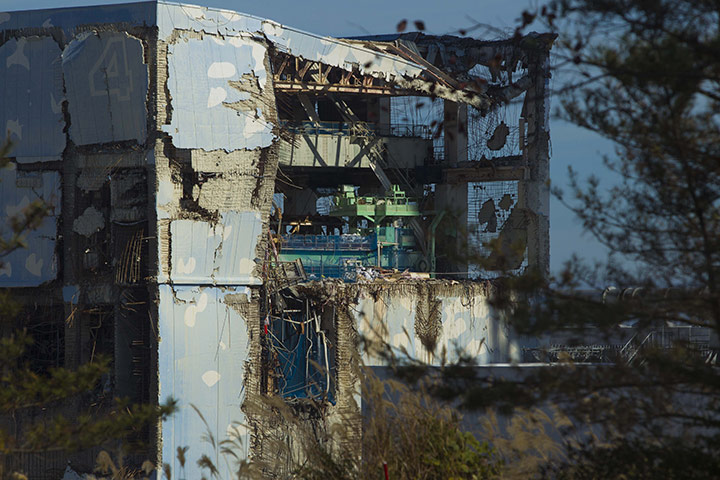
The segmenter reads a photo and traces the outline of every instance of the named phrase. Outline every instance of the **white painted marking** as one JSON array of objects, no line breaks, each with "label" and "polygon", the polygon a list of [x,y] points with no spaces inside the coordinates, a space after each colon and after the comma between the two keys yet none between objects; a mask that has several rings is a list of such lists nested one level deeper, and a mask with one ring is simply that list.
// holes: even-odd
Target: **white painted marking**
[{"label": "white painted marking", "polygon": [[209,78],[220,78],[220,79],[233,77],[236,73],[236,68],[232,63],[228,62],[215,62],[210,65],[207,74]]},{"label": "white painted marking", "polygon": [[180,257],[177,262],[176,269],[178,273],[185,274],[190,274],[194,272],[196,265],[196,260],[194,257],[190,257],[186,262]]},{"label": "white painted marking", "polygon": [[212,87],[208,96],[207,107],[210,108],[215,107],[223,102],[227,96],[227,93],[225,89],[221,87]]},{"label": "white painted marking", "polygon": [[[133,90],[132,77],[129,67],[129,62],[126,43],[123,37],[112,37],[107,39],[104,50],[88,73],[88,80],[90,87],[90,96],[116,96],[119,101],[126,101],[130,100]],[[109,89],[110,79],[116,87]],[[95,79],[102,79],[99,83]]]},{"label": "white painted marking", "polygon": [[16,43],[17,47],[15,52],[6,59],[6,67],[9,68],[13,65],[19,65],[24,67],[28,70],[30,70],[29,60],[24,52],[24,48],[27,43],[27,39],[23,37],[19,39]]},{"label": "white painted marking", "polygon": [[208,370],[201,377],[204,383],[209,387],[213,386],[220,380],[221,376],[219,372],[212,370]]},{"label": "white painted marking", "polygon": [[284,29],[282,25],[276,22],[270,20],[266,20],[262,22],[263,31],[266,35],[273,36],[282,36]]},{"label": "white painted marking", "polygon": [[222,236],[224,241],[228,240],[232,232],[232,225],[228,225],[223,228]]},{"label": "white painted marking", "polygon": [[13,135],[17,136],[17,139],[22,140],[22,133],[23,125],[19,123],[19,120],[7,120],[6,125],[6,131]]},{"label": "white painted marking", "polygon": [[12,275],[12,265],[8,262],[4,262],[0,264],[0,276],[6,275],[4,276],[11,277]]},{"label": "white painted marking", "polygon": [[27,208],[29,206],[30,202],[29,198],[25,195],[16,206],[7,205],[5,209],[8,217],[12,217],[17,215]]},{"label": "white painted marking", "polygon": [[465,353],[471,356],[477,356],[481,354],[481,349],[487,350],[487,346],[486,346],[485,342],[481,342],[479,339],[475,338],[469,342],[465,348]]},{"label": "white painted marking", "polygon": [[0,12],[0,24],[7,22],[10,20],[11,16],[9,13],[5,12]]},{"label": "white painted marking", "polygon": [[207,294],[202,293],[195,304],[188,306],[184,314],[184,322],[187,326],[191,328],[195,326],[196,322],[196,318],[197,314],[202,312],[206,309],[208,301]]},{"label": "white painted marking", "polygon": [[47,18],[42,25],[42,27],[47,28],[51,28],[55,25],[52,24],[51,18]]},{"label": "white painted marking", "polygon": [[55,100],[53,93],[50,93],[50,103],[51,109],[54,114],[58,114],[62,113],[62,98],[59,102]]},{"label": "white painted marking", "polygon": [[25,265],[26,269],[32,274],[36,276],[40,277],[42,273],[43,259],[41,258],[37,258],[36,254],[32,253],[27,257]]},{"label": "white painted marking", "polygon": [[233,36],[229,38],[229,43],[235,47],[238,48],[245,46],[247,44],[244,38],[240,36]]},{"label": "white painted marking", "polygon": [[449,320],[445,322],[444,330],[447,338],[451,340],[455,340],[459,338],[467,329],[467,325],[465,321],[462,317],[457,317]]},{"label": "white painted marking", "polygon": [[241,258],[239,262],[239,266],[238,267],[239,273],[242,273],[251,274],[255,266],[255,262],[249,258]]},{"label": "white painted marking", "polygon": [[265,47],[261,45],[256,42],[252,42],[252,56],[254,61],[253,70],[254,74],[257,76],[259,85],[262,90],[266,88],[268,79],[267,76],[267,72],[265,68],[265,59],[266,51]]},{"label": "white painted marking", "polygon": [[392,346],[396,348],[403,348],[409,352],[409,342],[408,335],[404,333],[398,333],[393,336]]}]

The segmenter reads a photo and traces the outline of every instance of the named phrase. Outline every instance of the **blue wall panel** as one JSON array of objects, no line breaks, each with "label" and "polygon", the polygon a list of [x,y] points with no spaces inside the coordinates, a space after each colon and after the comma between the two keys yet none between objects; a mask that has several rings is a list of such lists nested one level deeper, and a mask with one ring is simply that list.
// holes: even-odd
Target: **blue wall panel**
[{"label": "blue wall panel", "polygon": [[156,17],[156,2],[139,2],[126,4],[35,10],[8,12],[0,12],[0,30],[13,30],[32,27],[37,28],[50,28],[55,27],[63,29],[67,39],[71,39],[76,31],[76,26],[92,24],[96,25],[114,23],[130,26],[154,25]]},{"label": "blue wall panel", "polygon": [[[163,434],[162,450],[163,462],[171,465],[174,478],[202,478],[195,461],[203,454],[207,454],[220,468],[220,478],[233,478],[225,463],[232,461],[223,457],[220,451],[201,439],[209,431],[218,442],[229,439],[239,440],[242,444],[241,451],[235,451],[241,459],[247,455],[249,439],[241,406],[243,399],[243,378],[249,350],[249,342],[246,320],[229,303],[232,296],[250,295],[247,287],[229,288],[160,285],[159,328],[160,343],[159,352],[159,379],[161,400],[173,397],[181,402],[179,411],[162,424]],[[192,446],[187,454],[188,460],[184,473],[176,457],[176,448],[187,445]],[[201,412],[207,423],[206,426],[192,406]]]},{"label": "blue wall panel", "polygon": [[[57,172],[18,172],[11,163],[11,168],[0,169],[0,204],[2,218],[9,218],[20,213],[32,202],[40,199],[53,209],[52,214],[45,217],[39,227],[25,234],[27,248],[18,249],[0,259],[0,287],[32,287],[54,279],[57,275],[57,259],[55,253],[59,207],[61,202],[60,177]],[[9,234],[7,225],[4,221],[0,227],[2,236],[7,238]]]},{"label": "blue wall panel", "polygon": [[64,99],[62,71],[60,61],[61,50],[56,42],[50,37],[31,36],[17,39],[11,39],[0,47],[0,128],[9,133],[13,146],[10,156],[17,157],[21,163],[48,160],[58,160],[65,148],[66,140],[63,130],[65,125],[62,109],[62,103]]},{"label": "blue wall panel", "polygon": [[225,38],[207,37],[202,39],[190,38],[181,40],[169,46],[168,69],[168,87],[173,111],[170,124],[163,127],[173,138],[173,145],[179,148],[199,148],[209,151],[221,149],[227,151],[270,147],[275,137],[272,131],[273,126],[268,120],[267,114],[255,106],[261,102],[250,102],[250,93],[238,90],[230,84],[243,80],[243,75],[255,76],[261,89],[266,89],[268,76],[264,64],[266,49],[263,44],[251,39],[240,37]]},{"label": "blue wall panel", "polygon": [[96,144],[130,140],[143,144],[147,134],[147,112],[146,103],[148,84],[148,69],[144,63],[143,46],[139,40],[121,32],[83,33],[69,43],[62,55],[62,65],[65,79],[71,123],[70,135],[75,144],[81,145]]},{"label": "blue wall panel", "polygon": [[176,284],[252,285],[262,283],[254,275],[257,241],[262,232],[262,222],[259,212],[225,212],[218,223],[214,225],[208,222],[196,220],[172,220],[170,229],[172,258],[170,281]]}]

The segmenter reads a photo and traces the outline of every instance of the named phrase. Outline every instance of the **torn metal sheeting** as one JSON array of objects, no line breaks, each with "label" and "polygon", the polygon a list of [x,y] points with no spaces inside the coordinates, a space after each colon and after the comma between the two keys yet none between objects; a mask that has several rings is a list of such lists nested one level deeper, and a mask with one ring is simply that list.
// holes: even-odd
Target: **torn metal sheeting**
[{"label": "torn metal sheeting", "polygon": [[274,140],[272,119],[269,113],[263,111],[261,93],[268,85],[268,75],[265,68],[266,47],[258,41],[238,36],[225,39],[207,36],[203,38],[182,38],[169,46],[168,65],[168,88],[173,112],[170,124],[163,126],[163,130],[172,136],[173,144],[179,148],[198,148],[209,151],[216,150],[228,151],[269,147]]},{"label": "torn metal sheeting", "polygon": [[217,41],[242,33],[256,35],[269,41],[275,49],[295,57],[382,79],[401,89],[406,89],[455,101],[465,101],[482,110],[486,110],[489,105],[488,99],[481,93],[471,90],[465,91],[455,82],[450,86],[421,78],[428,67],[424,66],[395,54],[386,52],[378,48],[368,48],[362,44],[331,37],[325,37],[306,32],[268,20],[240,13],[202,7],[179,5],[158,5],[162,13],[159,17],[160,34],[161,38],[170,38],[173,32],[187,30],[214,34],[220,37],[212,37]]},{"label": "torn metal sheeting", "polygon": [[398,57],[366,48],[360,45],[353,45],[337,38],[325,37],[306,32],[265,19],[246,14],[225,10],[189,5],[181,5],[158,2],[158,25],[160,38],[167,39],[176,31],[186,30],[228,36],[240,33],[251,33],[268,40],[279,50],[295,56],[343,68],[358,68],[361,72],[388,79],[399,76],[417,76],[422,72],[422,68],[414,63]]}]

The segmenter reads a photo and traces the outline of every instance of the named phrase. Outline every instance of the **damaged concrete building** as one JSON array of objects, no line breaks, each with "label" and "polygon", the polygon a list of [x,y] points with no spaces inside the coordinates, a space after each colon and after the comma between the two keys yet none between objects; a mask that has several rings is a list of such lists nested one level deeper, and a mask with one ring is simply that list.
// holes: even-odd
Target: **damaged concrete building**
[{"label": "damaged concrete building", "polygon": [[[157,460],[182,471],[174,452],[186,444],[192,459],[204,453],[226,469],[219,450],[201,440],[207,427],[218,441],[231,437],[241,440],[240,457],[258,459],[280,475],[290,459],[279,458],[270,438],[292,440],[292,431],[257,405],[259,397],[275,396],[324,424],[358,413],[356,367],[360,357],[369,367],[384,362],[368,349],[358,352],[357,337],[380,339],[432,364],[437,350],[463,351],[485,364],[518,360],[523,346],[488,304],[488,282],[498,269],[549,269],[549,202],[548,57],[555,36],[540,34],[495,41],[414,33],[343,39],[319,36],[242,13],[159,1],[118,5],[0,13],[0,120],[13,142],[11,167],[1,171],[0,200],[8,217],[40,197],[53,211],[28,238],[28,248],[7,255],[0,269],[0,287],[13,289],[26,307],[21,320],[40,346],[32,358],[39,368],[81,365],[102,352],[114,360],[101,394],[146,402],[178,398],[181,409],[147,437],[157,447]],[[64,466],[67,457],[54,457],[35,467],[35,478],[52,478],[44,472]],[[186,478],[199,478],[194,461],[186,464]],[[500,254],[482,246],[497,238]],[[80,471],[92,467],[75,458],[73,466]],[[205,424],[189,405],[204,413]]]}]

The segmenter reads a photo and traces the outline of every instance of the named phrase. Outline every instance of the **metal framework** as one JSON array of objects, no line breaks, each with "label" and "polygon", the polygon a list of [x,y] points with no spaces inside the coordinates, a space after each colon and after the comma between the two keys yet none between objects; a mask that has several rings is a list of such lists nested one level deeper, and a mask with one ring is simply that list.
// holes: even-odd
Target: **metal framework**
[{"label": "metal framework", "polygon": [[277,51],[272,57],[273,77],[276,92],[295,93],[303,92],[308,93],[339,93],[373,95],[388,95],[397,96],[418,94],[411,90],[397,88],[383,79],[363,74],[356,69],[348,70],[314,61],[308,60]]}]

